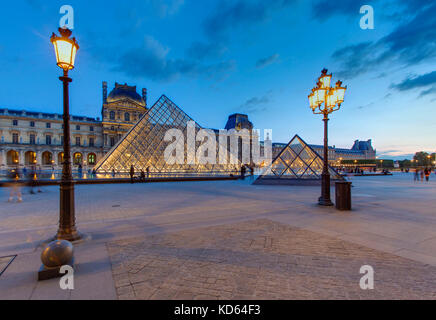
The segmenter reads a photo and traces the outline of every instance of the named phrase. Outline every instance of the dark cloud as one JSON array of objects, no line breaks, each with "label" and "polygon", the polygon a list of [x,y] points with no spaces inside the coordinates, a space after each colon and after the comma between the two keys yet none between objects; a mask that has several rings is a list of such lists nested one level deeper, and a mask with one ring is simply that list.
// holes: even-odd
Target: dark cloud
[{"label": "dark cloud", "polygon": [[347,46],[339,49],[332,54],[332,58],[339,61],[342,67],[342,70],[339,75],[346,78],[351,78],[366,72],[376,70],[384,63],[389,61],[402,66],[410,66],[418,63],[431,61],[436,58],[436,2],[433,5],[425,7],[408,20],[400,22],[398,26],[386,36],[375,42],[363,42],[356,44]]},{"label": "dark cloud", "polygon": [[226,37],[227,33],[237,27],[261,22],[267,19],[274,10],[283,8],[295,3],[296,0],[271,0],[267,1],[261,0],[240,0],[236,2],[226,0],[228,1],[219,1],[219,5],[213,12],[204,22],[204,28],[206,35],[213,39],[222,38]]},{"label": "dark cloud", "polygon": [[212,64],[203,64],[193,60],[187,59],[174,59],[168,58],[169,49],[165,47],[153,38],[148,36],[141,47],[131,49],[119,57],[118,62],[114,70],[121,72],[134,77],[143,77],[158,81],[172,81],[180,76],[197,77],[202,77],[210,79],[219,79],[223,77],[236,66],[233,61],[224,61]]},{"label": "dark cloud", "polygon": [[247,113],[255,113],[265,111],[268,103],[271,102],[271,98],[270,98],[269,94],[268,94],[261,97],[253,97],[247,100],[242,104],[240,105],[240,109]]},{"label": "dark cloud", "polygon": [[429,73],[411,78],[404,79],[401,83],[397,84],[391,86],[400,91],[412,90],[410,89],[425,87],[431,85],[436,84],[436,71],[434,71]]},{"label": "dark cloud", "polygon": [[275,63],[279,58],[279,54],[276,53],[268,57],[260,59],[256,62],[256,67],[258,68],[262,68],[271,64]]},{"label": "dark cloud", "polygon": [[420,92],[420,97],[421,97],[436,93],[436,71],[434,71],[429,73],[418,76],[406,78],[401,82],[397,84],[392,84],[391,87],[400,91],[406,91],[415,89],[420,88],[431,87],[427,89]]},{"label": "dark cloud", "polygon": [[[426,90],[424,90],[420,93],[420,97],[424,97],[424,96],[436,94],[436,85]],[[433,99],[432,102],[434,101]]]}]

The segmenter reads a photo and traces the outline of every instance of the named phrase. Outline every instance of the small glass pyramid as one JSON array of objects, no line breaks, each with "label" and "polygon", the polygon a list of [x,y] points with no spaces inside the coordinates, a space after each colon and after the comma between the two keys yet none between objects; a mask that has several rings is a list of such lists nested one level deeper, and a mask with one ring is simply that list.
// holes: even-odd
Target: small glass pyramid
[{"label": "small glass pyramid", "polygon": [[[216,164],[201,164],[197,163],[191,164],[186,164],[187,161],[180,161],[184,164],[179,163],[169,164],[165,161],[164,152],[169,143],[184,144],[183,150],[186,156],[187,148],[187,126],[188,122],[193,120],[175,104],[163,94],[158,100],[114,147],[96,164],[95,169],[99,174],[110,174],[114,170],[117,174],[128,175],[132,164],[136,173],[142,171],[147,172],[147,168],[151,176],[181,176],[212,175],[221,175],[238,174],[241,166],[240,161],[235,164],[220,164],[217,158]],[[171,142],[164,141],[165,133],[170,129],[180,129],[184,135],[175,141]],[[202,129],[197,123],[194,123],[195,133]],[[197,147],[202,143],[198,141],[195,143]],[[219,145],[217,140],[217,157]]]},{"label": "small glass pyramid", "polygon": [[[321,180],[321,176],[323,169],[323,160],[321,156],[308,145],[297,135],[295,135],[288,144],[272,162],[270,166],[264,171],[265,173],[261,175],[255,180],[254,184],[299,184],[298,182],[305,184],[318,184]],[[343,181],[345,180],[336,170],[329,166],[330,177],[332,181]]]}]

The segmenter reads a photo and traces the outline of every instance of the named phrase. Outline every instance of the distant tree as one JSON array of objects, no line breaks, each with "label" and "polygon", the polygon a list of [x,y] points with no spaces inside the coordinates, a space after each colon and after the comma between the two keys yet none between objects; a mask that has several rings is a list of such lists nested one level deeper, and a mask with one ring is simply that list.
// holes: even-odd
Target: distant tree
[{"label": "distant tree", "polygon": [[[428,152],[421,151],[420,152],[416,152],[413,158],[417,163],[418,166],[431,166],[432,164],[432,156],[427,153]],[[433,157],[434,160],[434,155]],[[433,155],[435,154],[431,154]]]}]

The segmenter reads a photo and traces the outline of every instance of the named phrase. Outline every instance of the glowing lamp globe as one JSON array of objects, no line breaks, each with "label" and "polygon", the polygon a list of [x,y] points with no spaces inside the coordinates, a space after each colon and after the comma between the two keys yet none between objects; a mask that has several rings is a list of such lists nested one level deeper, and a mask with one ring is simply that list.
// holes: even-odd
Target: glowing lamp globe
[{"label": "glowing lamp globe", "polygon": [[323,69],[322,72],[322,74],[319,79],[320,87],[323,88],[329,88],[330,86],[332,75],[333,74],[328,75],[327,72],[328,71],[327,69]]},{"label": "glowing lamp globe", "polygon": [[346,86],[344,87],[342,87],[342,83],[341,81],[337,81],[335,89],[336,101],[338,104],[342,104],[344,102],[344,98],[345,92],[347,88]]},{"label": "glowing lamp globe", "polygon": [[50,39],[54,46],[57,63],[57,65],[65,71],[73,69],[74,67],[76,53],[79,48],[75,38],[70,38],[72,31],[66,28],[59,28],[59,33],[60,31],[61,36],[57,36],[54,32]]}]

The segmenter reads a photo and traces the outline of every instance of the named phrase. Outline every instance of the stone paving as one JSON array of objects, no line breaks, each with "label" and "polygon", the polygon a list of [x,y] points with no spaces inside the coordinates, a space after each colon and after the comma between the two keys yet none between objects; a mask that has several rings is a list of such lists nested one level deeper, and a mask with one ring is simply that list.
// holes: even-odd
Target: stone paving
[{"label": "stone paving", "polygon": [[[353,177],[352,199],[353,211],[344,212],[316,205],[320,187],[278,186],[250,186],[250,179],[234,181],[93,185],[76,186],[76,217],[79,231],[87,235],[87,241],[75,244],[75,289],[70,293],[61,290],[57,279],[40,282],[36,280],[40,264],[41,242],[51,237],[56,233],[59,216],[59,187],[44,187],[43,192],[31,196],[26,189],[21,203],[8,203],[8,188],[0,188],[0,257],[18,255],[0,277],[0,299],[68,299],[165,298],[275,298],[295,299],[312,298],[361,298],[365,299],[394,298],[435,298],[431,288],[436,288],[432,277],[436,261],[436,179],[432,173],[430,182],[413,182],[413,174],[396,173],[392,176],[366,177]],[[359,269],[364,263],[373,265],[376,272],[375,291],[362,291],[358,286],[360,276]]]},{"label": "stone paving", "polygon": [[[264,219],[253,220],[253,221],[187,230],[165,234],[159,234],[114,241],[107,244],[112,266],[112,270],[118,299],[436,299],[436,267],[428,265],[331,237]],[[362,290],[358,284],[362,275],[358,272],[363,265],[371,265],[375,272],[374,290]]]},{"label": "stone paving", "polygon": [[5,271],[11,261],[14,257],[12,256],[8,256],[6,257],[0,257],[0,275]]}]

